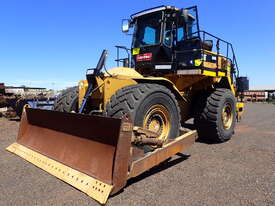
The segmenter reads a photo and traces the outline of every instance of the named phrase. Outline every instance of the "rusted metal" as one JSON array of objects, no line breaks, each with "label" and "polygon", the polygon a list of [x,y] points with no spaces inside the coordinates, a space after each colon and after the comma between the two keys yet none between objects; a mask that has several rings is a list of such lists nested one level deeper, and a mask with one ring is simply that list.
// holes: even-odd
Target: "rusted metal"
[{"label": "rusted metal", "polygon": [[134,144],[131,148],[130,154],[131,152],[130,159],[129,169],[130,171],[130,167],[133,161],[135,161],[145,156],[145,152],[143,148],[142,147],[138,147],[135,145]]},{"label": "rusted metal", "polygon": [[[65,113],[54,111],[35,109],[25,107],[21,120],[18,135],[17,142],[9,146],[7,149],[75,187],[102,203],[106,203],[109,194],[114,194],[121,190],[126,184],[128,179],[137,176],[155,166],[194,143],[196,136],[196,131],[191,131],[181,136],[169,141],[163,147],[156,149],[152,152],[144,153],[143,149],[139,148],[132,144],[133,130],[131,120],[126,116],[120,119],[72,113]],[[89,180],[90,187],[77,181],[82,178],[85,173],[85,179],[93,178]],[[147,139],[157,139],[147,137]],[[67,172],[71,177],[67,177]],[[145,135],[143,131],[141,135]]]},{"label": "rusted metal", "polygon": [[164,144],[165,141],[166,140],[157,138],[158,136],[158,134],[157,133],[144,128],[139,127],[135,126],[133,129],[132,143],[133,143],[136,145],[152,145],[160,147]]},{"label": "rusted metal", "polygon": [[5,100],[5,95],[4,97],[1,93],[0,96],[0,108],[3,107],[7,107],[8,105],[8,103],[6,99]]},{"label": "rusted metal", "polygon": [[124,116],[122,120],[122,123],[120,128],[120,132],[116,147],[116,151],[114,160],[113,179],[112,183],[114,187],[111,193],[111,194],[115,194],[116,193],[120,190],[126,185],[128,176],[128,171],[130,159],[131,136],[132,134],[132,126],[131,121],[128,116]]},{"label": "rusted metal", "polygon": [[3,115],[5,117],[9,119],[12,119],[17,117],[17,115],[16,111],[15,111],[10,107],[6,109],[8,110],[4,112]]},{"label": "rusted metal", "polygon": [[125,131],[124,127],[126,123],[131,125],[129,119],[126,121],[119,119],[70,113],[66,113],[36,109],[26,108],[26,114],[23,115],[17,140],[18,143],[42,154],[50,158],[107,183],[115,185],[116,190],[126,184],[128,165],[124,161],[128,162],[130,152],[131,128]]},{"label": "rusted metal", "polygon": [[113,187],[113,186],[99,180],[79,171],[73,169],[61,163],[51,159],[26,147],[22,145],[17,143],[13,143],[5,149],[19,156],[29,162],[42,169],[52,175],[70,184],[102,204],[106,203],[109,195]]},{"label": "rusted metal", "polygon": [[197,136],[197,135],[196,131],[190,131],[183,135],[176,138],[169,143],[165,145],[161,148],[155,150],[151,153],[142,158],[137,160],[133,162],[130,168],[130,172],[128,178],[136,177],[144,172],[157,165],[179,152],[180,152],[184,149],[190,146],[194,143]]},{"label": "rusted metal", "polygon": [[[8,111],[7,112],[3,112],[3,116],[10,118],[17,117],[15,116],[21,117],[24,105],[29,105],[33,108],[49,109],[53,109],[55,97],[54,98],[53,93],[51,93],[45,90],[45,88],[40,88],[18,87],[9,87],[11,86],[5,87],[4,83],[0,83],[0,108],[7,107]],[[29,91],[29,89],[39,90],[40,91],[41,89],[46,91],[41,91],[40,93],[32,91]],[[22,92],[17,92],[16,89],[22,89]]]},{"label": "rusted metal", "polygon": [[161,139],[153,138],[148,138],[146,135],[142,134],[143,135],[136,136],[134,139],[133,143],[139,145],[139,144],[144,145],[151,145],[155,146],[160,147],[164,144],[165,140]]},{"label": "rusted metal", "polygon": [[139,134],[143,134],[147,136],[145,137],[152,138],[157,138],[159,135],[157,133],[144,128],[135,126],[133,129],[133,132],[139,135]]}]

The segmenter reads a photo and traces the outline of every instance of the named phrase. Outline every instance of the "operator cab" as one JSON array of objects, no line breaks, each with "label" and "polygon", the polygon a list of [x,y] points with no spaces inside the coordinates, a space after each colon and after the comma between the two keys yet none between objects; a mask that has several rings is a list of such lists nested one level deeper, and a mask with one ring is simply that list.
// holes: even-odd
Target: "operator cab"
[{"label": "operator cab", "polygon": [[132,20],[134,24],[134,31],[132,45],[132,52],[135,69],[144,74],[148,74],[152,73],[156,69],[166,69],[170,70],[172,66],[172,51],[173,35],[172,28],[173,24],[169,21],[175,13],[175,7],[160,7],[135,14],[131,16]]},{"label": "operator cab", "polygon": [[[194,40],[198,35],[199,27],[197,19],[197,8],[193,7],[183,10],[181,10],[171,6],[163,6],[154,8],[142,11],[131,16],[130,24],[128,28],[132,26],[134,27],[132,46],[132,62],[137,70],[144,74],[151,73],[155,70],[170,71],[175,68],[175,59],[179,60],[176,56],[176,51],[179,51],[185,48],[194,48],[199,46],[198,41]],[[187,40],[194,39],[191,41]]]},{"label": "operator cab", "polygon": [[[132,15],[130,20],[124,19],[122,23],[122,31],[126,33],[129,31],[129,28],[133,28],[133,36],[131,50],[132,57],[131,62],[133,67],[139,72],[144,75],[161,76],[168,73],[175,73],[179,74],[178,70],[192,70],[200,68],[205,69],[220,69],[225,71],[230,66],[232,73],[235,69],[234,68],[235,57],[232,45],[229,43],[204,31],[200,31],[199,27],[197,7],[195,6],[183,9],[179,9],[172,6],[161,6],[158,7],[142,11]],[[226,45],[222,48],[226,50],[226,55],[221,55],[220,51],[222,42]],[[216,41],[216,46],[215,51],[213,51],[213,41]],[[229,56],[229,50],[231,51],[232,59]],[[208,38],[211,40],[204,40]]]}]

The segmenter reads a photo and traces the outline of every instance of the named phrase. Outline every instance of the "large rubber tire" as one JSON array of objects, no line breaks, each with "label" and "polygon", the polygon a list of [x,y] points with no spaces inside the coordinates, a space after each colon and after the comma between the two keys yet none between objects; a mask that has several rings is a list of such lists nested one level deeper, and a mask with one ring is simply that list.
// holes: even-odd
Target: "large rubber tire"
[{"label": "large rubber tire", "polygon": [[63,91],[56,99],[54,103],[54,110],[64,112],[78,112],[78,87],[72,87]]},{"label": "large rubber tire", "polygon": [[106,107],[106,111],[108,116],[121,118],[124,114],[128,114],[132,120],[135,126],[143,127],[144,118],[147,112],[155,105],[162,105],[167,109],[171,124],[169,135],[166,137],[171,139],[176,137],[179,135],[180,123],[180,109],[176,99],[172,92],[164,86],[156,84],[141,83],[143,84],[139,84],[127,86],[119,90],[112,96],[110,101]]},{"label": "large rubber tire", "polygon": [[[194,122],[197,129],[199,138],[212,142],[224,142],[230,139],[234,132],[236,120],[236,100],[230,89],[218,88],[214,90],[214,91],[200,95],[200,99],[197,99],[197,104],[196,106]],[[223,122],[226,122],[222,116],[225,110],[231,115],[232,121],[227,121],[227,125]],[[231,107],[231,111],[228,111],[228,107]]]}]

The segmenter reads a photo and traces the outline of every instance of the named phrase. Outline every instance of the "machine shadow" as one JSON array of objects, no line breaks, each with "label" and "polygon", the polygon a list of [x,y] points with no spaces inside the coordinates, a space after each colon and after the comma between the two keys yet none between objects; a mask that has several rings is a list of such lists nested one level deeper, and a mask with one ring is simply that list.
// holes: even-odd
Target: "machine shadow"
[{"label": "machine shadow", "polygon": [[[196,142],[202,143],[205,144],[213,145],[214,144],[220,144],[220,142],[213,142],[213,140],[209,140],[208,138],[204,138],[200,137],[200,134],[198,134],[198,139],[197,137]],[[183,122],[182,127],[192,130],[196,130],[196,128],[194,124],[192,123],[184,123]]]},{"label": "machine shadow", "polygon": [[184,123],[183,122],[182,127],[192,130],[196,130],[195,125],[192,123]]},{"label": "machine shadow", "polygon": [[136,177],[132,178],[128,180],[126,186],[119,192],[115,194],[110,196],[110,198],[114,197],[118,195],[123,192],[124,189],[130,186],[135,183],[140,181],[155,174],[165,170],[184,161],[185,160],[186,160],[192,155],[181,154],[183,153],[177,153],[176,156],[179,156],[175,159],[171,160],[172,159],[171,157],[166,160],[158,165],[154,167],[140,175]]}]

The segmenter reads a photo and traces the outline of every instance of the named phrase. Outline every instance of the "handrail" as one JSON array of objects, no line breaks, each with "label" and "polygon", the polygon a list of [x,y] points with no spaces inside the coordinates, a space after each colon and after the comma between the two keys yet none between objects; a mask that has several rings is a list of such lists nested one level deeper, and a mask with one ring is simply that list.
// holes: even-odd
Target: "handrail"
[{"label": "handrail", "polygon": [[129,65],[131,65],[131,61],[130,54],[131,49],[130,49],[125,46],[119,46],[117,45],[115,46],[117,50],[117,58],[114,60],[117,62],[117,66],[119,67],[119,63],[123,63],[123,60],[126,58],[120,58],[120,49],[126,51]]},{"label": "handrail", "polygon": [[[232,68],[236,69],[237,75],[235,73],[235,71],[233,71],[235,75],[238,77],[239,75],[239,70],[237,60],[236,58],[234,49],[232,44],[231,43],[224,40],[218,37],[203,30],[199,30],[199,31],[194,32],[190,35],[196,34],[197,32],[199,39],[200,37],[200,33],[202,34],[203,38],[202,40],[204,41],[205,40],[205,36],[207,35],[215,39],[216,39],[216,44],[218,57],[220,54],[220,49],[219,45],[221,41],[222,42],[226,44],[226,58],[231,60],[234,66],[236,66]],[[229,49],[231,49],[232,54],[232,58],[229,57]]]}]

